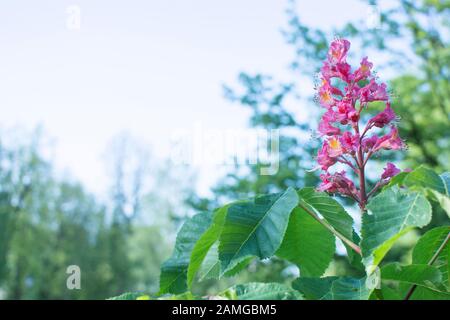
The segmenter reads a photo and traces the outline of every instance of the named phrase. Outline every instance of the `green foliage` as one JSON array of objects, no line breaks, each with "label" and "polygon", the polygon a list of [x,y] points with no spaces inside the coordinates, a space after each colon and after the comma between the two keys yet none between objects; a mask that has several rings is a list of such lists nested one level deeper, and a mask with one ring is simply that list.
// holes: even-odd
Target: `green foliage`
[{"label": "green foliage", "polygon": [[[444,226],[442,227],[434,228],[423,235],[415,245],[412,256],[412,264],[428,264],[450,233],[450,226]],[[441,271],[443,283],[450,290],[450,266],[449,262],[450,254],[450,245],[447,245],[435,258],[433,265]]]},{"label": "green foliage", "polygon": [[430,289],[431,290],[441,292],[444,290],[442,282],[442,275],[438,268],[433,266],[430,266],[426,264],[414,264],[403,266],[398,263],[392,263],[384,266],[381,270],[381,279],[383,280],[402,283],[410,285],[415,285]]},{"label": "green foliage", "polygon": [[331,296],[332,300],[367,300],[369,297],[373,289],[366,286],[366,278],[356,279],[347,277],[343,277],[333,281],[331,288]]},{"label": "green foliage", "polygon": [[212,220],[210,213],[199,213],[184,223],[177,236],[175,247],[171,257],[166,261],[163,264],[161,268],[160,287],[160,294],[169,293],[184,293],[187,289],[187,275],[192,251],[199,238],[208,228]]},{"label": "green foliage", "polygon": [[450,226],[441,226],[433,229],[424,234],[415,245],[412,256],[412,264],[427,264],[434,259],[433,266],[439,269],[442,277],[442,283],[446,288],[446,292],[439,292],[422,287],[417,288],[411,298],[412,299],[450,299],[450,263],[449,265],[450,257],[450,245],[447,244],[436,257],[435,255],[448,237],[450,237]]},{"label": "green foliage", "polygon": [[[219,297],[230,299],[290,299],[349,300],[418,298],[450,298],[449,285],[450,230],[447,226],[432,229],[419,240],[412,254],[412,264],[389,263],[381,266],[381,272],[376,271],[389,251],[402,236],[414,228],[423,228],[431,222],[432,208],[428,199],[435,200],[434,194],[427,191],[432,190],[448,198],[444,180],[431,170],[421,167],[384,189],[369,202],[362,218],[361,237],[353,230],[353,220],[343,207],[329,195],[307,188],[296,191],[292,187],[281,193],[258,197],[254,199],[230,204],[215,211],[213,217],[205,213],[198,214],[184,224],[178,235],[174,255],[162,266],[161,281],[161,292],[181,293],[189,290],[196,273],[201,273],[205,265],[208,276],[225,277],[238,273],[255,257],[263,260],[275,256],[293,262],[300,270],[300,277],[292,282],[292,289],[281,283],[248,283],[234,286],[220,293]],[[366,274],[360,277],[338,276],[322,276],[329,265],[336,250],[335,238],[341,239],[347,246],[347,250],[355,250],[355,256],[361,255],[366,268]]]},{"label": "green foliage", "polygon": [[366,287],[365,278],[361,279],[356,279],[348,277],[335,277],[313,278],[304,278],[300,277],[292,283],[293,288],[305,294],[308,299],[319,300],[366,300],[370,297],[371,290]]},{"label": "green foliage", "polygon": [[361,244],[364,263],[367,267],[373,268],[377,266],[395,242],[403,235],[415,227],[425,227],[431,220],[431,206],[425,197],[420,192],[410,192],[404,191],[395,186],[384,191],[372,199],[367,205],[368,213],[363,215],[362,228],[362,239]]},{"label": "green foliage", "polygon": [[330,300],[332,296],[331,295],[331,288],[334,281],[338,279],[338,277],[331,277],[315,278],[301,277],[292,282],[292,287],[300,292],[302,292],[304,296],[308,299],[313,300]]},{"label": "green foliage", "polygon": [[139,298],[145,296],[141,293],[137,293],[131,292],[129,293],[124,293],[118,296],[113,297],[106,299],[109,300],[138,300]]},{"label": "green foliage", "polygon": [[289,287],[289,286],[277,283],[248,283],[234,286],[228,289],[219,295],[227,298],[231,300],[302,300],[301,295],[296,291]]},{"label": "green foliage", "polygon": [[418,187],[433,190],[443,194],[444,195],[449,196],[448,192],[448,188],[446,185],[444,178],[435,173],[434,171],[423,166],[421,166],[408,174],[403,181],[403,184],[409,187]]},{"label": "green foliage", "polygon": [[448,172],[441,175],[436,174],[435,172],[430,169],[423,166],[421,166],[409,174],[405,178],[403,182],[404,185],[424,191],[432,194],[432,198],[439,202],[440,206],[445,210],[450,218],[450,203],[449,199],[450,195],[450,176]]}]

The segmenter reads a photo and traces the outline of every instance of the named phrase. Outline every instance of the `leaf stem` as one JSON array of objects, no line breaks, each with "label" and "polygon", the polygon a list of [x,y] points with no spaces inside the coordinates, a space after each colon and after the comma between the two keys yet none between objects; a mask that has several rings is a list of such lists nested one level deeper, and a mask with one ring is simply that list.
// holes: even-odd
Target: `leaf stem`
[{"label": "leaf stem", "polygon": [[[450,231],[438,249],[432,257],[427,264],[428,265],[430,266],[435,262],[439,255],[445,247],[448,242],[449,242],[450,238]],[[417,287],[417,284],[415,284],[411,286],[406,295],[404,299],[405,300],[409,300],[415,291]]]},{"label": "leaf stem", "polygon": [[361,209],[361,213],[364,213],[367,200],[366,186],[365,175],[365,167],[366,163],[369,158],[364,159],[364,154],[362,148],[362,138],[368,130],[369,126],[368,124],[364,131],[362,136],[360,136],[359,123],[354,126],[355,133],[359,136],[359,143],[356,154],[357,164],[357,173],[359,177],[359,205]]},{"label": "leaf stem", "polygon": [[316,220],[332,233],[350,247],[356,252],[360,255],[362,255],[360,247],[340,233],[336,230],[330,225],[322,219],[319,218],[315,212],[314,212],[304,204],[303,203],[299,203],[299,207],[300,207],[304,210]]}]

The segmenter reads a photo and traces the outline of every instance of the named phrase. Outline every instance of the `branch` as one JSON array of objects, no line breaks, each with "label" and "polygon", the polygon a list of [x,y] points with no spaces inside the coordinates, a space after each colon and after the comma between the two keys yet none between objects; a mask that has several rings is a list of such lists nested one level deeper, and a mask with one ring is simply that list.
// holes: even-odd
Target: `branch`
[{"label": "branch", "polygon": [[337,231],[330,225],[326,222],[318,217],[316,213],[314,212],[304,204],[300,203],[299,206],[300,207],[304,210],[322,225],[351,248],[360,255],[362,255],[360,247],[353,242]]},{"label": "branch", "polygon": [[355,173],[359,173],[358,172],[356,168],[348,159],[341,155],[338,159],[338,161],[348,165]]},{"label": "branch", "polygon": [[372,128],[373,128],[373,124],[370,123],[366,125],[365,129],[364,129],[362,134],[360,136],[359,141],[361,144],[362,140],[368,131]]}]

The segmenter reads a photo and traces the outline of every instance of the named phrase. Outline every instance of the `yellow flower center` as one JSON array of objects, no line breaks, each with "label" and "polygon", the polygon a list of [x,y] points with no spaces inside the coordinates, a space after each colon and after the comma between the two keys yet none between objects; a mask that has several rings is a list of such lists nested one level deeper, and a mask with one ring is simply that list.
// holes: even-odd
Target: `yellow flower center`
[{"label": "yellow flower center", "polygon": [[332,98],[330,93],[327,91],[323,91],[321,94],[321,96],[322,100],[326,102],[330,102]]},{"label": "yellow flower center", "polygon": [[332,53],[333,58],[337,58],[335,59],[339,58],[340,52],[337,50],[332,50],[331,55]]},{"label": "yellow flower center", "polygon": [[332,148],[334,150],[339,150],[341,147],[341,145],[338,139],[334,138],[332,138],[331,140],[330,138],[329,144],[330,148]]}]

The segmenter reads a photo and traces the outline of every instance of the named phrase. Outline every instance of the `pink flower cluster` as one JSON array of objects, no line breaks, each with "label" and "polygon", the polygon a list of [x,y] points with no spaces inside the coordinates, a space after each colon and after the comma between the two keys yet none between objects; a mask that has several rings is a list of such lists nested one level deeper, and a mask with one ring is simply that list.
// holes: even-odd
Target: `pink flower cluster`
[{"label": "pink flower cluster", "polygon": [[[376,190],[366,193],[365,167],[369,158],[376,153],[382,150],[399,150],[405,148],[405,144],[399,136],[395,124],[396,116],[390,105],[387,89],[385,83],[378,83],[372,73],[373,64],[366,57],[362,59],[358,68],[354,72],[346,60],[347,54],[350,47],[350,42],[344,39],[339,39],[332,42],[328,52],[328,56],[321,70],[321,84],[317,91],[320,103],[326,110],[321,119],[318,130],[321,136],[325,137],[323,144],[318,153],[317,160],[319,167],[325,172],[320,176],[322,181],[318,190],[341,194],[353,198],[364,209],[367,200]],[[362,111],[368,110],[369,102],[380,101],[385,104],[385,109],[367,121],[363,129],[360,125]],[[359,178],[359,184],[358,188],[346,175],[346,171],[330,173],[328,169],[337,163],[342,163],[354,171]],[[390,178],[399,173],[400,170],[391,163],[387,163],[386,167],[374,189],[379,187],[388,182]],[[390,126],[389,132],[383,135],[375,134],[368,136],[372,128],[384,128]]]}]

